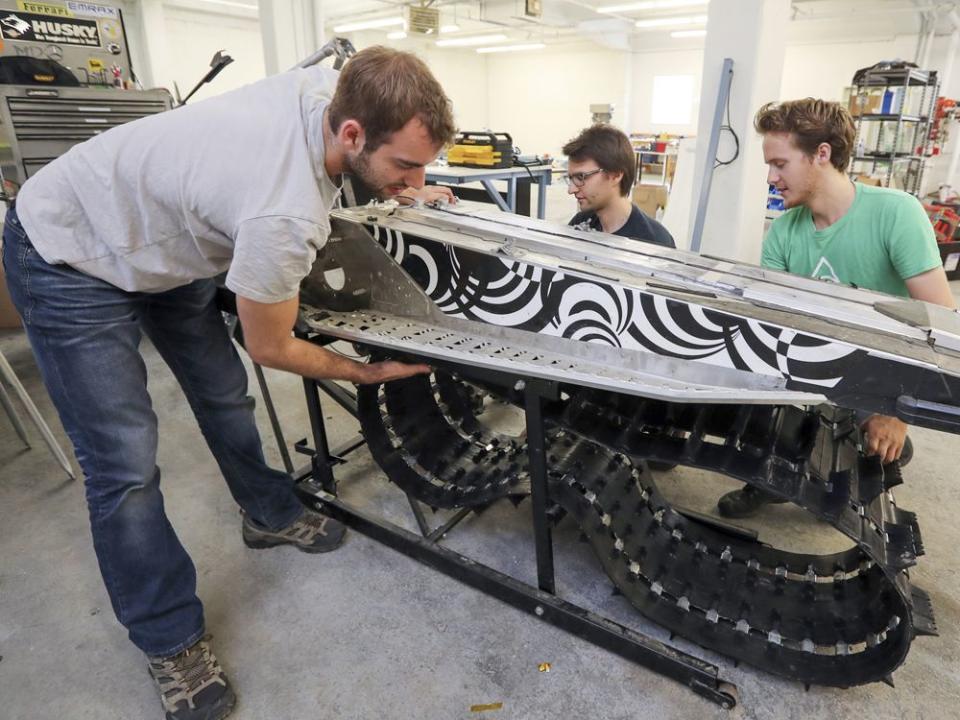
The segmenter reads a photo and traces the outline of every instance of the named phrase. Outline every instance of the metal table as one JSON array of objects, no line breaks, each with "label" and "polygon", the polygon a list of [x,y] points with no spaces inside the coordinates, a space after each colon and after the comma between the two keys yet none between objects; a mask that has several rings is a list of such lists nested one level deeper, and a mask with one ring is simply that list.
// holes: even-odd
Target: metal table
[{"label": "metal table", "polygon": [[[426,179],[428,183],[439,183],[459,186],[474,182],[481,183],[488,197],[503,211],[514,213],[520,211],[524,214],[530,214],[529,195],[529,186],[532,181],[538,183],[537,217],[544,220],[546,201],[546,186],[552,184],[552,165],[524,166],[494,169],[431,165],[426,168]],[[506,197],[494,187],[493,181],[504,180],[507,184]],[[485,199],[467,194],[462,190],[457,194],[462,194],[465,199]]]}]

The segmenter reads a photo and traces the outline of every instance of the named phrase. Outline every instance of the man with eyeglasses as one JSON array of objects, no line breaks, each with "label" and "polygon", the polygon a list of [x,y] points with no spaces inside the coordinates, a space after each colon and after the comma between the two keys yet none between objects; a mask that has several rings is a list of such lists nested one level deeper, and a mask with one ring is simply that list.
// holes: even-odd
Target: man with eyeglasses
[{"label": "man with eyeglasses", "polygon": [[660,223],[644,214],[631,200],[630,193],[636,172],[634,151],[626,135],[619,130],[608,125],[599,124],[587,128],[563,147],[563,152],[568,158],[568,170],[564,178],[568,187],[568,193],[575,195],[580,210],[568,223],[577,229],[599,231],[674,248],[675,243],[671,235]]}]

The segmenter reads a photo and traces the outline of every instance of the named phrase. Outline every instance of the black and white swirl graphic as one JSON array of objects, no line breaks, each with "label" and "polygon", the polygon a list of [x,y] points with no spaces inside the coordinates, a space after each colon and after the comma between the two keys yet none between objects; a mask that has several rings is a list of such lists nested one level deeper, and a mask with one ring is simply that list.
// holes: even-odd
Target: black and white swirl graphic
[{"label": "black and white swirl graphic", "polygon": [[793,386],[835,387],[843,378],[845,365],[859,349],[842,343],[637,290],[583,278],[525,263],[457,248],[373,225],[370,229],[376,239],[446,315],[558,337],[636,350],[783,378]]}]

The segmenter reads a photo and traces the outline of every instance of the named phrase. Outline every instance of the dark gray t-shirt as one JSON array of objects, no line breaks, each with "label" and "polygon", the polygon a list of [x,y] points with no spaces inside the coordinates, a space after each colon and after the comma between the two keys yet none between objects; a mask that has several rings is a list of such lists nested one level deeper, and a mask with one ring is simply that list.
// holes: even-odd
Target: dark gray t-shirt
[{"label": "dark gray t-shirt", "polygon": [[[673,238],[663,225],[645,215],[635,204],[625,224],[613,234],[629,238],[661,245],[672,248],[676,247]],[[602,231],[602,226],[596,214],[590,210],[576,214],[569,222],[569,225],[581,230]]]}]

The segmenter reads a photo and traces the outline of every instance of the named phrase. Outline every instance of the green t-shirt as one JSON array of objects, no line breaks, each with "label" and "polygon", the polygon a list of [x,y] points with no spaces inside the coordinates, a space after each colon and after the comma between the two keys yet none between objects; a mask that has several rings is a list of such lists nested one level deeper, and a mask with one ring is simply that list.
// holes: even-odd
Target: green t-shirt
[{"label": "green t-shirt", "polygon": [[810,210],[804,206],[793,208],[773,222],[763,244],[761,264],[769,268],[905,297],[910,297],[904,280],[940,266],[941,260],[931,222],[917,199],[901,191],[855,183],[856,192],[853,204],[843,217],[823,230],[816,230]]}]

